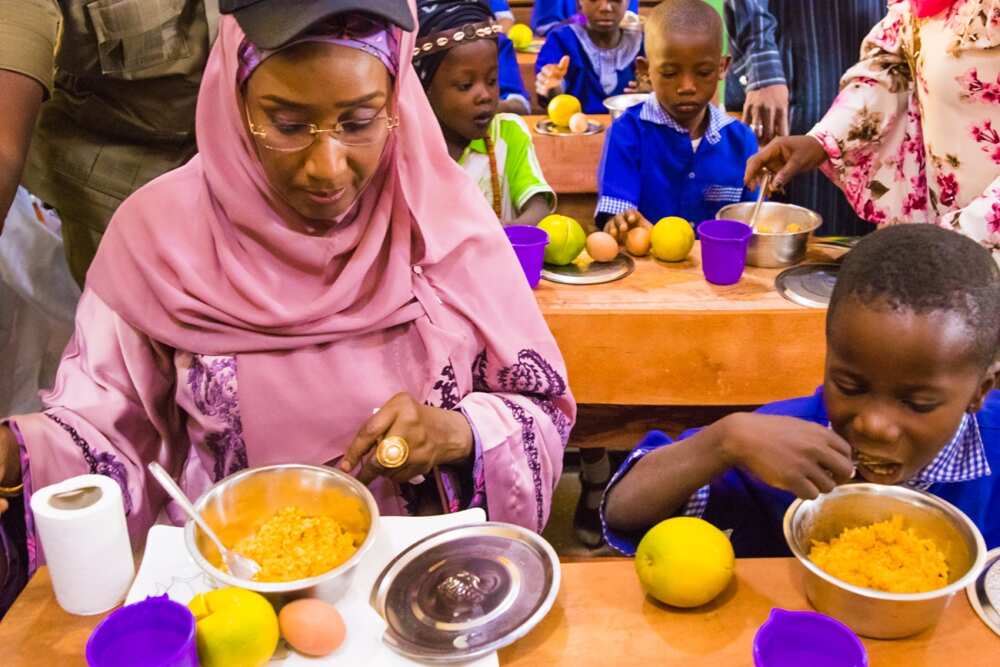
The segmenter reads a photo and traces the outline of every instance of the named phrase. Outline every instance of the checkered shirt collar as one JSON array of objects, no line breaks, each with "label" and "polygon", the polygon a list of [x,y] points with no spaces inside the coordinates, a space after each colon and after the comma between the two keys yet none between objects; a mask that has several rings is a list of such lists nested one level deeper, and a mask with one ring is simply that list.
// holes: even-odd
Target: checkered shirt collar
[{"label": "checkered shirt collar", "polygon": [[925,490],[935,483],[950,483],[967,481],[991,475],[978,422],[974,414],[966,413],[953,438],[930,463],[904,484],[913,488]]},{"label": "checkered shirt collar", "polygon": [[[662,107],[654,94],[650,94],[644,103],[640,113],[641,120],[666,126],[677,132],[687,135],[689,131],[676,122]],[[709,104],[709,124],[704,136],[709,144],[717,144],[721,139],[721,130],[726,126],[737,121],[713,104]]]}]

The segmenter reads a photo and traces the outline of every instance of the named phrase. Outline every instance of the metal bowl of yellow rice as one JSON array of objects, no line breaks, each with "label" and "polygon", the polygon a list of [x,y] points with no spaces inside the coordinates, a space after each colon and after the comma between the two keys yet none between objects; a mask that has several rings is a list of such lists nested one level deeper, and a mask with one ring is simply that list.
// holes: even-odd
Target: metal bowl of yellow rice
[{"label": "metal bowl of yellow rice", "polygon": [[300,597],[318,597],[332,602],[342,597],[349,586],[357,564],[373,543],[379,520],[379,511],[373,496],[365,486],[349,475],[330,467],[298,464],[283,464],[244,470],[218,482],[198,499],[195,506],[226,547],[254,559],[263,569],[252,581],[234,577],[222,568],[218,550],[192,521],[185,526],[185,540],[189,553],[202,570],[220,585],[234,586],[260,592],[277,603]]},{"label": "metal bowl of yellow rice", "polygon": [[[908,637],[936,624],[952,596],[975,580],[985,563],[986,547],[980,531],[964,513],[939,497],[901,486],[861,483],[844,485],[813,500],[795,500],[784,516],[784,536],[792,552],[805,569],[804,582],[806,597],[817,610],[840,620],[862,636],[885,639]],[[846,577],[868,582],[870,586],[903,590],[912,585],[923,592],[896,593],[847,582],[822,568],[813,558]],[[876,533],[887,542],[874,538]]]}]

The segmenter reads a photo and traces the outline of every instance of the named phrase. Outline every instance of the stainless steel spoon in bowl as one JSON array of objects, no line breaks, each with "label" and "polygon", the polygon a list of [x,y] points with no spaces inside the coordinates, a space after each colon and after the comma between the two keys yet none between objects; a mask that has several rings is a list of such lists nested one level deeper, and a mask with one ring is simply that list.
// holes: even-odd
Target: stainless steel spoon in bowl
[{"label": "stainless steel spoon in bowl", "polygon": [[756,226],[762,204],[768,193],[773,175],[770,170],[765,170],[763,178],[756,202],[747,223],[751,230],[756,231]]},{"label": "stainless steel spoon in bowl", "polygon": [[252,580],[261,568],[257,562],[250,558],[225,548],[221,541],[198,512],[182,490],[162,466],[155,462],[150,462],[148,466],[149,471],[168,494],[202,530],[212,541],[220,552],[223,562],[230,573],[234,576],[241,579]]}]

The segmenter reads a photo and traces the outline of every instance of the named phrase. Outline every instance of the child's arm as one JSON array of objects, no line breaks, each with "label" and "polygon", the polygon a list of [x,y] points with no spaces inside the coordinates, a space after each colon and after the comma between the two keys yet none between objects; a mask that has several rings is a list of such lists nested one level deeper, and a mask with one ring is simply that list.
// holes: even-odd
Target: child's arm
[{"label": "child's arm", "polygon": [[536,74],[535,89],[539,97],[539,102],[544,106],[548,99],[564,91],[563,82],[568,72],[570,60],[563,43],[556,34],[548,37],[542,47],[536,60],[535,67]]},{"label": "child's arm", "polygon": [[627,533],[644,530],[661,520],[677,514],[693,493],[730,468],[742,468],[770,486],[786,490],[800,497],[812,499],[854,476],[850,445],[832,430],[815,423],[791,417],[745,413],[737,413],[726,417],[686,439],[655,450],[645,456],[607,492],[605,518],[610,529]]},{"label": "child's arm", "polygon": [[[637,211],[641,192],[641,137],[637,119],[625,115],[614,121],[606,134],[602,156],[597,172],[598,200],[595,215],[597,226],[612,234],[623,244],[625,238],[617,233],[624,226],[619,223],[625,222],[624,231],[639,224],[643,218],[631,214]],[[616,224],[608,224],[609,219]]]},{"label": "child's arm", "polygon": [[501,125],[501,131],[507,146],[507,155],[503,166],[504,176],[508,184],[512,202],[517,213],[515,219],[503,221],[505,225],[536,225],[543,218],[555,210],[556,196],[546,181],[535,152],[530,129],[524,120],[518,116],[503,118]]},{"label": "child's arm", "polygon": [[510,221],[505,221],[505,225],[523,225],[536,226],[541,220],[552,212],[551,199],[544,193],[539,193],[530,197],[523,207],[521,208],[518,216]]}]

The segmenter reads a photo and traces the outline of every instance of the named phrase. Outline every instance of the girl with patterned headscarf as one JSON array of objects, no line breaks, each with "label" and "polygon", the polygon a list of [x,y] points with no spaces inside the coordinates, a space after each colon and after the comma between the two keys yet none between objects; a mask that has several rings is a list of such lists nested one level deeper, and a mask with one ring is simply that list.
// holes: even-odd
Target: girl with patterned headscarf
[{"label": "girl with patterned headscarf", "polygon": [[474,180],[503,224],[534,225],[555,209],[555,195],[546,182],[535,154],[530,131],[524,121],[514,114],[498,113],[498,46],[499,26],[494,22],[487,3],[474,0],[420,0],[417,5],[419,25],[414,64],[440,125],[449,153]]}]

